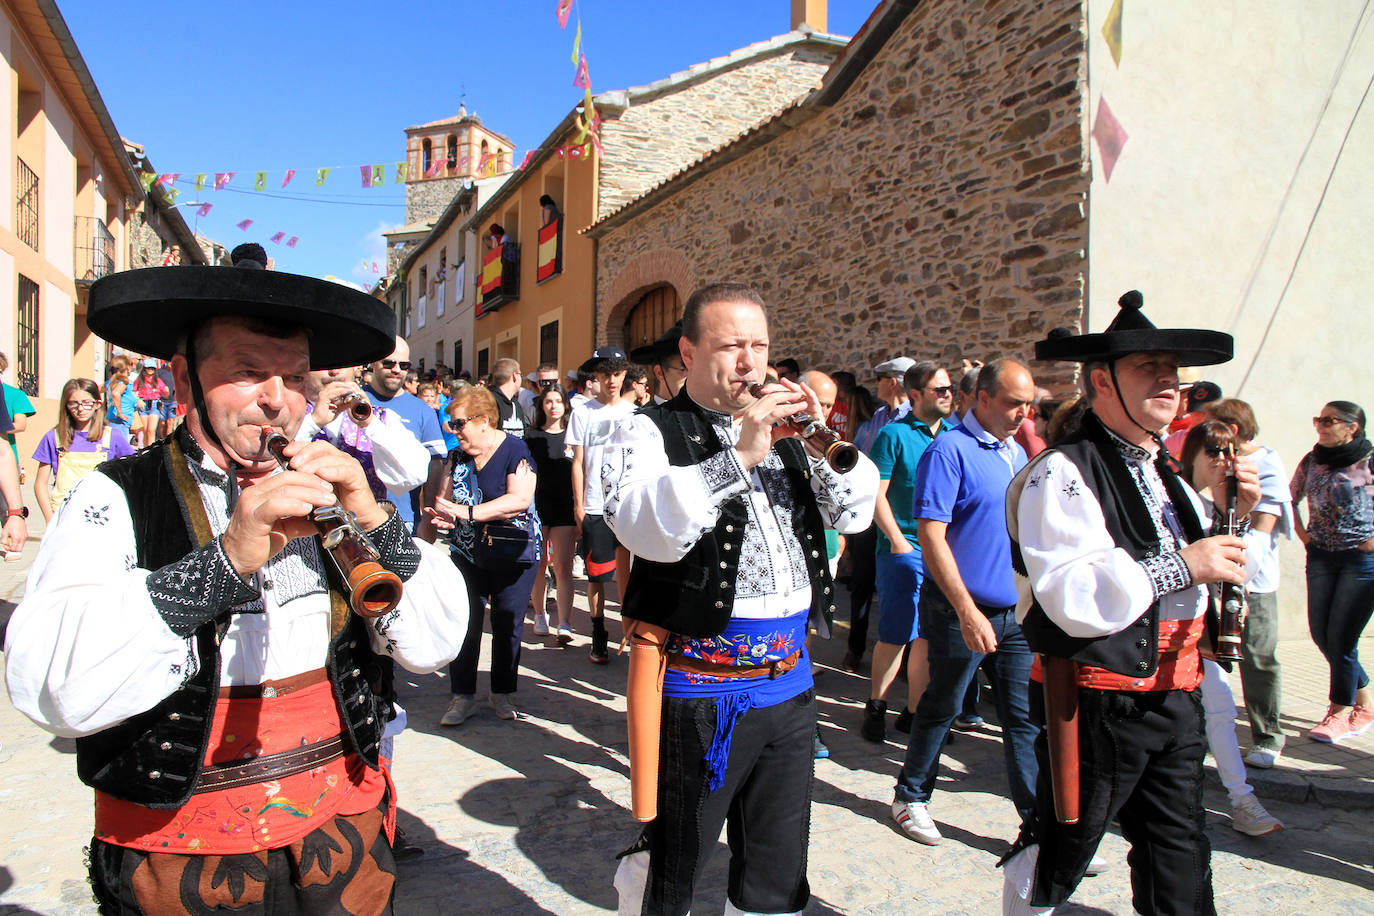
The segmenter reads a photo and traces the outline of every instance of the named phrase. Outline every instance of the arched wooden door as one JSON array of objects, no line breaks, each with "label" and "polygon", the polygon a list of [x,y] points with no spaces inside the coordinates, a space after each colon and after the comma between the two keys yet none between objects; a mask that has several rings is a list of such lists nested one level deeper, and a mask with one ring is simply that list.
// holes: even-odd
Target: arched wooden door
[{"label": "arched wooden door", "polygon": [[649,289],[632,308],[627,317],[624,328],[625,351],[651,343],[679,319],[681,312],[674,287],[667,284]]}]

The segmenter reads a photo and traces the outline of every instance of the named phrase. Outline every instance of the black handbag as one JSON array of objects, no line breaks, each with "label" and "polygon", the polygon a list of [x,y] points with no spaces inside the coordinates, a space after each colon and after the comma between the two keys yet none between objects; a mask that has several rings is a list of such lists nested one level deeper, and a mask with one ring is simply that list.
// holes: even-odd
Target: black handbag
[{"label": "black handbag", "polygon": [[516,520],[494,520],[481,524],[473,550],[475,565],[485,568],[496,568],[533,565],[538,560],[537,541],[528,528],[523,526]]}]

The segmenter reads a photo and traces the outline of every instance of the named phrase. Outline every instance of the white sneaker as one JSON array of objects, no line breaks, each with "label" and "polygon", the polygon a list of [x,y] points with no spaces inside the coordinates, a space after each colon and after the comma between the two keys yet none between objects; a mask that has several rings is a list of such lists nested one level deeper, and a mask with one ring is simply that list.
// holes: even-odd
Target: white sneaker
[{"label": "white sneaker", "polygon": [[1251,794],[1232,800],[1232,825],[1235,830],[1252,837],[1257,837],[1284,830],[1284,825],[1266,811],[1255,795]]},{"label": "white sneaker", "polygon": [[1272,768],[1281,756],[1281,750],[1257,745],[1250,748],[1243,759],[1246,764],[1257,768]]},{"label": "white sneaker", "polygon": [[457,695],[452,698],[445,712],[441,717],[439,725],[444,726],[455,726],[461,724],[474,714],[477,708],[477,702],[473,696],[467,696]]},{"label": "white sneaker", "polygon": [[903,802],[896,800],[891,807],[893,818],[899,827],[908,837],[927,845],[937,845],[942,838],[928,812],[927,804],[920,802]]},{"label": "white sneaker", "polygon": [[559,626],[557,641],[562,646],[566,646],[572,643],[573,639],[573,630],[569,624],[565,623]]},{"label": "white sneaker", "polygon": [[539,612],[535,613],[533,625],[533,631],[535,635],[542,636],[548,636],[550,631],[547,613]]},{"label": "white sneaker", "polygon": [[489,698],[489,704],[499,718],[506,720],[515,720],[517,717],[517,711],[513,703],[511,694],[491,694]]},{"label": "white sneaker", "polygon": [[1098,853],[1095,853],[1085,871],[1085,877],[1095,877],[1100,875],[1108,869],[1110,864],[1107,860]]}]

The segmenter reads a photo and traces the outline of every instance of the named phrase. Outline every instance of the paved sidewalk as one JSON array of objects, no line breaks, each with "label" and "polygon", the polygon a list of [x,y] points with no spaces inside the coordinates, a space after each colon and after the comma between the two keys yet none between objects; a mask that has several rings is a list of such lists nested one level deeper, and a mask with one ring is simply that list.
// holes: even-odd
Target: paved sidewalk
[{"label": "paved sidewalk", "polygon": [[[399,677],[401,700],[408,710],[411,728],[398,738],[395,767],[403,827],[427,854],[400,867],[397,913],[585,914],[615,912],[614,856],[633,842],[638,830],[630,816],[623,709],[624,658],[600,668],[587,663],[585,635],[567,650],[532,635],[526,625],[518,722],[501,722],[486,707],[457,729],[436,725],[449,697],[444,675]],[[843,633],[817,647],[821,727],[833,756],[816,764],[809,877],[814,896],[808,914],[999,913],[1000,873],[993,867],[1017,829],[1015,814],[1005,795],[1003,759],[997,728],[955,737],[944,758],[932,812],[946,840],[933,848],[913,843],[895,831],[888,810],[904,747],[895,741],[871,745],[856,734],[868,681],[835,668],[844,649]],[[1314,652],[1297,643],[1284,646],[1291,748],[1276,771],[1305,787],[1303,804],[1270,794],[1265,803],[1289,828],[1276,836],[1253,840],[1230,830],[1227,800],[1214,780],[1206,795],[1219,909],[1223,912],[1371,912],[1374,893],[1367,813],[1332,795],[1323,779],[1353,790],[1368,783],[1374,733],[1333,749],[1308,749],[1300,733],[1324,707],[1322,667]],[[92,913],[81,853],[92,829],[90,793],[74,778],[74,742],[44,734],[4,702],[0,708],[0,805],[9,815],[0,831],[0,914],[33,912],[57,915]],[[1109,834],[1102,851],[1114,866],[1105,876],[1087,881],[1062,913],[1130,914],[1124,840]],[[722,843],[699,888],[695,914],[720,914],[724,898],[726,857]],[[0,568],[0,594],[14,595],[18,564]],[[577,626],[586,635],[585,600],[579,592]]]}]

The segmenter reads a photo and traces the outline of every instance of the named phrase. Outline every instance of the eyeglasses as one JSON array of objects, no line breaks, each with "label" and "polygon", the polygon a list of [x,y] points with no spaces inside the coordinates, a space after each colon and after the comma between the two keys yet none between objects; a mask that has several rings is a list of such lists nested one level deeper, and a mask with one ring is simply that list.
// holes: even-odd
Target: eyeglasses
[{"label": "eyeglasses", "polygon": [[558,383],[558,379],[541,379],[536,382],[541,389],[548,389],[556,386]]},{"label": "eyeglasses", "polygon": [[937,397],[945,397],[950,396],[954,389],[952,385],[947,385],[945,386],[932,387],[925,389],[937,395]]},{"label": "eyeglasses", "polygon": [[480,417],[453,417],[450,421],[456,431],[462,431],[467,423],[479,419],[483,419]]},{"label": "eyeglasses", "polygon": [[399,361],[388,359],[384,359],[379,362],[383,369],[388,369],[399,368],[403,371],[409,371],[412,367],[411,361]]},{"label": "eyeglasses", "polygon": [[1208,458],[1214,459],[1226,455],[1228,451],[1227,447],[1211,445],[1204,445],[1204,451]]},{"label": "eyeglasses", "polygon": [[97,406],[98,402],[93,400],[83,400],[81,401],[72,401],[67,404],[69,409],[88,410],[92,410]]},{"label": "eyeglasses", "polygon": [[1328,428],[1337,423],[1347,424],[1351,424],[1355,421],[1353,421],[1338,417],[1318,416],[1312,418],[1312,422],[1316,426],[1324,428]]}]

